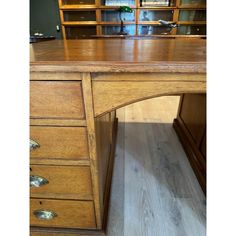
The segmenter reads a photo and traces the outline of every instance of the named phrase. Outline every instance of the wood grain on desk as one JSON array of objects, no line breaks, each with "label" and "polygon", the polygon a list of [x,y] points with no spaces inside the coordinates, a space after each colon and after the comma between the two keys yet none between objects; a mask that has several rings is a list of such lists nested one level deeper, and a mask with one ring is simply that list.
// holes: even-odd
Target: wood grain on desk
[{"label": "wood grain on desk", "polygon": [[175,40],[169,39],[126,40],[118,39],[109,40],[103,39],[92,39],[90,40],[58,40],[39,43],[30,45],[30,59],[31,71],[61,71],[96,72],[179,72],[183,72],[206,73],[206,41],[203,39],[179,39]]}]

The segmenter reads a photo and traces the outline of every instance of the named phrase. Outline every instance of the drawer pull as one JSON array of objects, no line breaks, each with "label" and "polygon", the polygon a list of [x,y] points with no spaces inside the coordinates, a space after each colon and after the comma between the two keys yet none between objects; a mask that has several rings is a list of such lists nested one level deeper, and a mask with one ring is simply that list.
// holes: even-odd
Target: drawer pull
[{"label": "drawer pull", "polygon": [[39,187],[43,185],[48,184],[49,182],[48,180],[42,177],[34,175],[30,175],[30,187]]},{"label": "drawer pull", "polygon": [[35,141],[31,139],[30,140],[30,150],[33,150],[40,147],[40,145]]},{"label": "drawer pull", "polygon": [[35,210],[33,213],[38,219],[43,220],[50,220],[58,216],[57,215],[55,212],[48,210]]}]

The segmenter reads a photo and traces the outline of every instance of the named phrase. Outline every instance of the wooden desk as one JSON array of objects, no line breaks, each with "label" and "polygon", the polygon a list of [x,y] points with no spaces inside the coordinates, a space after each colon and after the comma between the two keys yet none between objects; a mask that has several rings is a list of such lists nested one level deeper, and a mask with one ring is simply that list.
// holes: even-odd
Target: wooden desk
[{"label": "wooden desk", "polygon": [[204,39],[182,39],[128,40],[116,39],[110,40],[98,39],[96,40],[84,40],[50,41],[31,45],[30,74],[30,94],[31,98],[30,107],[30,134],[32,148],[30,161],[31,167],[31,235],[104,235],[103,229],[105,229],[116,137],[116,130],[117,120],[115,114],[116,109],[125,105],[153,97],[176,94],[198,94],[206,92],[206,44]]}]

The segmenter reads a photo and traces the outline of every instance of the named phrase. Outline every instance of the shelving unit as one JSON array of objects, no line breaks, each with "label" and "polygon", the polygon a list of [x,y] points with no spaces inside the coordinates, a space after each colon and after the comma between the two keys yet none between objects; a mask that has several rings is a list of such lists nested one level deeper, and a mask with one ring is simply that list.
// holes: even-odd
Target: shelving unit
[{"label": "shelving unit", "polygon": [[[124,22],[125,30],[127,33],[126,37],[156,37],[154,36],[163,37],[206,37],[206,0],[170,0],[169,6],[142,6],[141,0],[121,0],[122,6],[128,6],[132,8],[134,12],[132,13],[122,13],[122,18],[125,18]],[[66,39],[94,38],[95,37],[120,37],[119,33],[120,27],[119,11],[118,13],[119,6],[106,6],[106,0],[58,0],[62,28],[63,38]],[[159,19],[177,23],[178,27],[173,29],[160,25]],[[112,1],[116,4],[116,0]]]}]

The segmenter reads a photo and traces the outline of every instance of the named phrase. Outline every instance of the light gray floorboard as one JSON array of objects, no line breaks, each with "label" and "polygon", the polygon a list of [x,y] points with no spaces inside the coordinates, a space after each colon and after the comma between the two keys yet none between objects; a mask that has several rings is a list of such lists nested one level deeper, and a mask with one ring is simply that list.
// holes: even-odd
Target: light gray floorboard
[{"label": "light gray floorboard", "polygon": [[108,236],[202,236],[206,235],[206,228],[205,197],[199,185],[187,159],[186,155],[172,127],[172,122],[176,115],[179,98],[172,96],[153,99],[133,104],[118,110],[119,123],[117,144],[111,196],[108,226]]}]

